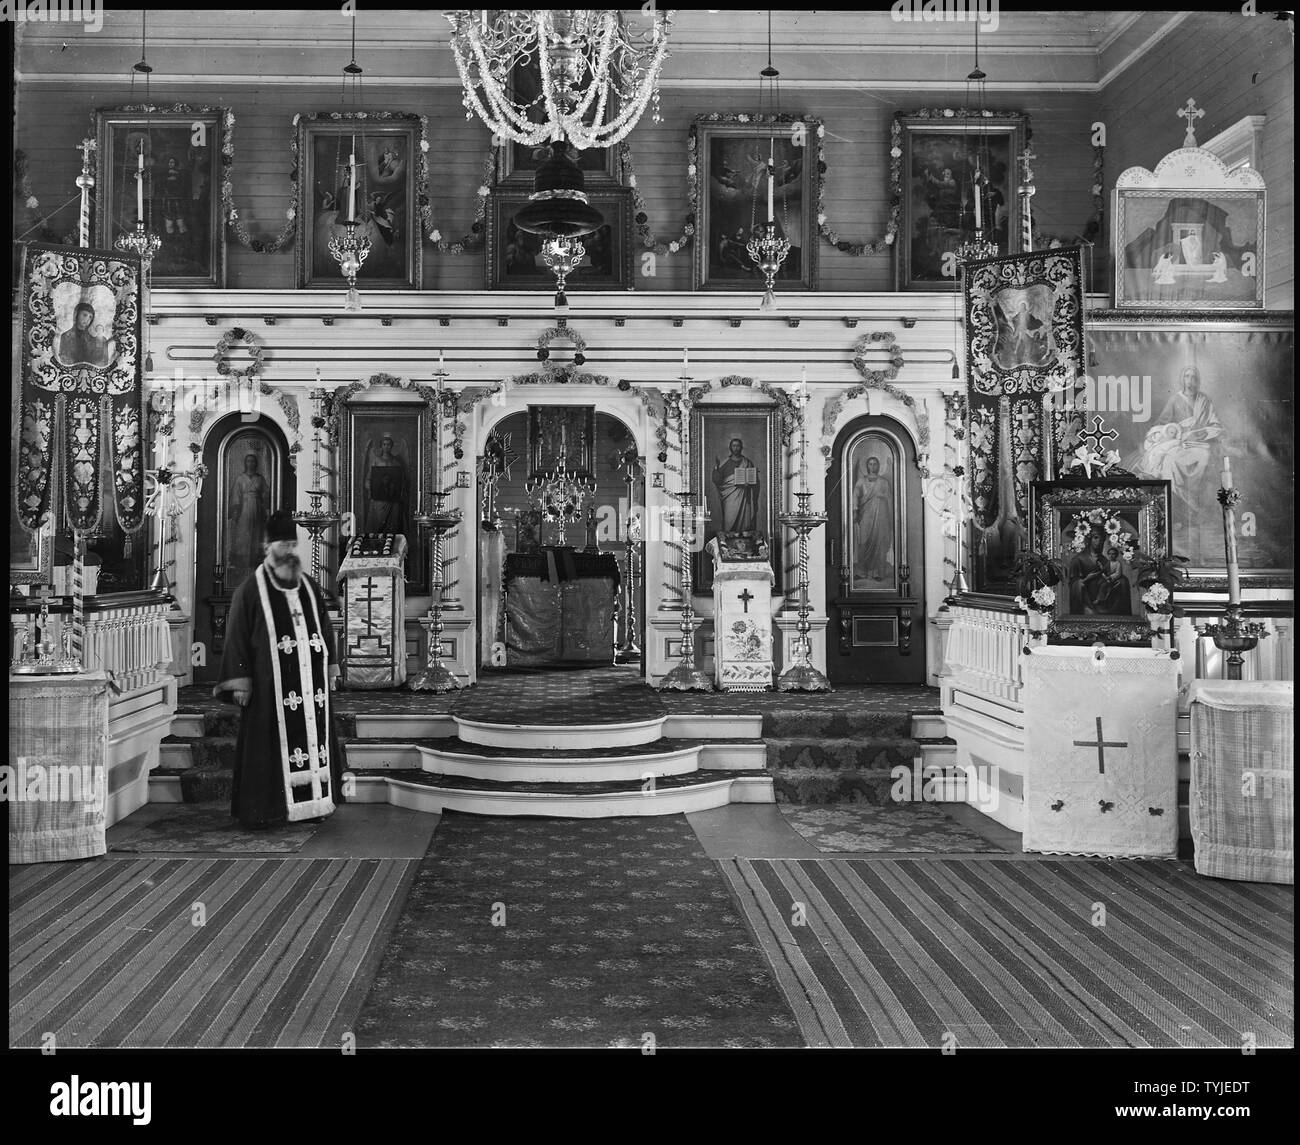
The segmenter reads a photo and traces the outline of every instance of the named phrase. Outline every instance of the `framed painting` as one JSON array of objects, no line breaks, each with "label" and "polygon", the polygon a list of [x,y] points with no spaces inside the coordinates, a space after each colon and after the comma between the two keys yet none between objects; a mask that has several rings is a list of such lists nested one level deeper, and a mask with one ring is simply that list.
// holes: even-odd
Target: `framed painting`
[{"label": "framed painting", "polygon": [[216,551],[226,585],[235,586],[244,579],[263,561],[263,532],[267,517],[277,509],[286,508],[282,494],[281,452],[268,430],[254,425],[237,430],[222,441],[218,454],[217,485],[220,509],[216,517]]},{"label": "framed painting", "polygon": [[777,518],[781,505],[783,482],[779,413],[775,405],[699,405],[692,410],[691,449],[692,488],[699,491],[697,505],[706,514],[693,557],[693,592],[704,593],[712,589],[712,562],[704,553],[704,546],[716,536],[723,536],[734,551],[757,551],[760,545],[767,544],[776,577],[773,593],[783,590],[782,534]]},{"label": "framed painting", "polygon": [[424,509],[424,494],[433,489],[430,409],[424,402],[358,402],[343,404],[339,428],[341,495],[340,505],[355,521],[354,534],[384,533],[405,535],[408,543],[405,576],[408,592],[419,596],[430,592],[429,546],[413,518]]},{"label": "framed painting", "polygon": [[[488,212],[487,253],[487,289],[555,289],[555,276],[543,259],[543,237],[514,227],[513,215],[529,201],[530,191],[524,188],[505,188],[494,191]],[[594,232],[580,237],[586,251],[585,258],[567,279],[566,290],[617,290],[630,288],[633,283],[632,270],[631,216],[628,192],[619,190],[587,191],[589,202],[605,217],[606,223]]]},{"label": "framed painting", "polygon": [[[896,260],[898,290],[933,290],[956,289],[959,265],[956,253],[963,243],[975,237],[977,226],[996,243],[999,255],[1013,254],[1019,250],[1020,216],[1015,160],[1025,147],[1028,119],[1018,112],[990,112],[983,117],[968,116],[951,109],[935,109],[896,116],[901,157],[899,197],[901,217]],[[983,180],[978,198],[972,193],[977,169]]]},{"label": "framed painting", "polygon": [[[417,114],[372,112],[355,115],[335,112],[300,118],[298,144],[298,204],[299,236],[296,245],[299,288],[339,290],[346,283],[328,246],[332,237],[343,238],[350,205],[355,209],[358,234],[370,239],[369,253],[356,277],[360,289],[420,289],[422,282],[422,236],[419,223],[417,177],[421,128]],[[350,173],[355,155],[355,185]]]},{"label": "framed painting", "polygon": [[228,111],[215,107],[179,105],[145,114],[144,106],[100,109],[95,112],[97,149],[96,243],[110,250],[120,235],[134,231],[141,206],[146,227],[159,237],[160,246],[152,262],[151,279],[154,286],[175,288],[226,287],[226,251],[221,192]]},{"label": "framed painting", "polygon": [[1030,545],[1035,553],[1064,564],[1065,576],[1055,587],[1056,600],[1048,630],[1048,643],[1147,645],[1151,634],[1141,596],[1135,559],[1139,554],[1158,560],[1169,555],[1169,482],[1116,478],[1108,480],[1037,481],[1032,484]]},{"label": "framed painting", "polygon": [[9,585],[25,584],[30,585],[51,584],[53,573],[53,546],[47,530],[43,528],[31,534],[20,526],[11,501],[9,517],[10,546],[9,551]]},{"label": "framed painting", "polygon": [[1115,305],[1117,309],[1142,308],[1185,312],[1254,309],[1264,307],[1265,189],[1262,177],[1250,166],[1230,171],[1215,154],[1196,148],[1182,148],[1163,158],[1153,171],[1130,167],[1118,177],[1114,194],[1115,244]]},{"label": "framed painting", "polygon": [[694,288],[704,290],[750,290],[765,280],[745,248],[756,231],[761,234],[768,210],[767,177],[769,158],[774,170],[771,208],[778,235],[790,243],[790,249],[776,276],[776,283],[792,290],[817,290],[817,235],[814,222],[817,208],[816,132],[820,121],[805,117],[714,116],[695,119],[694,194],[697,207]]},{"label": "framed painting", "polygon": [[542,406],[530,405],[528,409],[529,421],[529,474],[531,479],[539,479],[563,466],[579,478],[590,478],[593,472],[594,406]]},{"label": "framed painting", "polygon": [[846,594],[877,593],[899,595],[902,580],[908,576],[908,531],[904,449],[896,434],[873,426],[856,434],[846,445],[842,461],[841,500],[843,554],[841,582]]},{"label": "framed painting", "polygon": [[[1163,313],[1095,312],[1089,320],[1088,341],[1093,364],[1079,401],[1090,428],[1099,417],[1105,447],[1119,452],[1122,468],[1137,477],[1171,482],[1171,551],[1189,559],[1190,589],[1227,591],[1222,509],[1217,500],[1225,458],[1243,498],[1238,507],[1238,548],[1243,584],[1248,587],[1287,587],[1294,578],[1294,335],[1292,314],[1224,315],[1214,319],[1174,319]],[[1079,424],[1063,418],[1059,457],[1074,447]]]}]

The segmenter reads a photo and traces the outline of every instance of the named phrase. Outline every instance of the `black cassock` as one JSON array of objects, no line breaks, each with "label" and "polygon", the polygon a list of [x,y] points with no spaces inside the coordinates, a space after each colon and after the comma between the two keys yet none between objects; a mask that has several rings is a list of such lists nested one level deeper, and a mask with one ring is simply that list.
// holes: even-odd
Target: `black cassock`
[{"label": "black cassock", "polygon": [[263,563],[235,590],[228,613],[220,681],[213,694],[230,701],[233,690],[248,689],[252,695],[241,716],[233,778],[232,814],[246,827],[269,826],[327,815],[343,800],[341,783],[344,761],[332,715],[330,678],[339,671],[334,637],[319,585],[303,573],[296,588],[284,588]]}]

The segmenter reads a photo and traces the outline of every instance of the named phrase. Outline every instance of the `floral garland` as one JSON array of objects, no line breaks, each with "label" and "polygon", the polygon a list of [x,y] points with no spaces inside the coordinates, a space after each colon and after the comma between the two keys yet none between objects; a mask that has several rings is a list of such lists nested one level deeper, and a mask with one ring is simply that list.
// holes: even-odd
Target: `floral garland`
[{"label": "floral garland", "polygon": [[[232,377],[238,381],[254,378],[262,372],[264,365],[264,352],[256,336],[244,328],[234,327],[222,336],[218,342],[213,357],[218,374]],[[227,359],[230,351],[237,346],[247,350],[252,360],[249,365],[242,369],[232,369]]]},{"label": "floral garland", "polygon": [[824,146],[824,124],[819,123],[817,127],[818,148],[817,221],[818,232],[823,240],[841,252],[854,257],[881,253],[895,243],[901,222],[902,204],[902,167],[901,126],[896,118],[891,127],[890,167],[891,189],[890,213],[885,235],[871,242],[855,243],[844,240],[827,224],[824,202],[826,165]]},{"label": "floral garland", "polygon": [[[586,361],[585,351],[587,344],[584,338],[576,331],[565,326],[556,326],[543,331],[536,340],[536,356],[540,361],[548,362],[550,351],[550,344],[557,339],[562,339],[571,343],[575,348],[573,363],[581,367]],[[543,369],[545,371],[554,370],[558,367],[548,363]]]},{"label": "floral garland", "polygon": [[648,206],[639,190],[630,145],[627,141],[620,143],[620,159],[633,204],[633,220],[641,248],[661,256],[677,253],[691,243],[694,235],[698,209],[698,199],[695,178],[695,165],[699,131],[693,123],[688,132],[687,147],[688,156],[687,179],[688,212],[680,234],[673,240],[664,242],[655,235],[648,222]]},{"label": "floral garland", "polygon": [[1118,552],[1121,560],[1131,563],[1136,553],[1131,528],[1117,516],[1104,509],[1095,509],[1079,513],[1064,530],[1070,535],[1069,550],[1074,553],[1081,553],[1085,551],[1093,526],[1102,525],[1107,535],[1108,547]]},{"label": "floral garland", "polygon": [[498,162],[498,147],[490,144],[488,154],[484,161],[480,180],[476,192],[477,201],[474,218],[468,233],[456,241],[447,242],[436,228],[429,231],[429,238],[439,252],[456,255],[481,247],[485,240],[485,218],[494,175]]}]

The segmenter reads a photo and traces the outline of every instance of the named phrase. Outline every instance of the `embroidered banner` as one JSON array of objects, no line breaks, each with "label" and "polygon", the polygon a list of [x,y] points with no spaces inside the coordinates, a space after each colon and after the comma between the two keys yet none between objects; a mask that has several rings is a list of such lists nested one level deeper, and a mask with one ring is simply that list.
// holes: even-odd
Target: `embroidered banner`
[{"label": "embroidered banner", "polygon": [[1178,836],[1176,724],[1179,665],[1166,652],[1148,649],[1047,647],[1036,648],[1023,658],[1025,737],[1025,851],[1135,857],[1176,857]]},{"label": "embroidered banner", "polygon": [[406,663],[404,570],[408,543],[404,535],[397,534],[385,539],[386,552],[369,553],[356,542],[339,568],[338,576],[343,604],[345,648],[342,658],[345,684],[350,688],[387,688],[401,686],[406,680]]},{"label": "embroidered banner", "polygon": [[144,461],[141,438],[140,311],[141,263],[131,254],[31,243],[25,249],[23,274],[20,462],[15,496],[18,520],[25,529],[36,532],[56,504],[72,530],[87,533],[104,530],[110,513],[127,536],[140,530],[144,517]]}]

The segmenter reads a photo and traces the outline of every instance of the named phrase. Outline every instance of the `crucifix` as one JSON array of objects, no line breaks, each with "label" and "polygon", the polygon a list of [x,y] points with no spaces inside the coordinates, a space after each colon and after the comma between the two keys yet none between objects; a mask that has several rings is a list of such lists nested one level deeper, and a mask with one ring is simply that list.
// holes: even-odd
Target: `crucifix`
[{"label": "crucifix", "polygon": [[1187,119],[1187,127],[1183,147],[1188,148],[1197,148],[1197,142],[1195,136],[1195,120],[1205,116],[1206,112],[1202,109],[1197,108],[1194,99],[1189,98],[1186,105],[1177,111],[1176,116]]},{"label": "crucifix", "polygon": [[1104,747],[1112,747],[1123,748],[1128,746],[1127,741],[1105,741],[1102,729],[1102,716],[1097,716],[1096,721],[1096,729],[1097,739],[1093,741],[1072,741],[1074,746],[1087,747],[1096,747],[1098,752],[1098,758],[1099,774],[1104,774]]},{"label": "crucifix", "polygon": [[738,600],[742,601],[745,613],[748,613],[748,606],[750,602],[754,597],[747,587],[738,596]]}]

